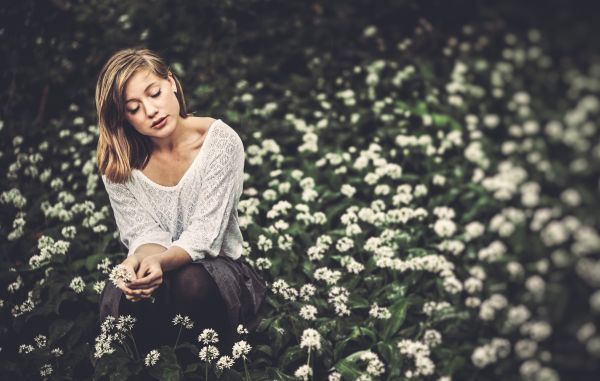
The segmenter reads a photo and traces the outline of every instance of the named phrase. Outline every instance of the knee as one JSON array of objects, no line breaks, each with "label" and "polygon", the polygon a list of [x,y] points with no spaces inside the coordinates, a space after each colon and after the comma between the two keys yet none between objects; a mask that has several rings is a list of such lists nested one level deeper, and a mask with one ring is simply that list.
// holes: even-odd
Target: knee
[{"label": "knee", "polygon": [[211,276],[202,265],[190,264],[182,267],[175,273],[173,281],[174,293],[177,299],[186,304],[198,305],[199,304],[207,304],[212,300],[214,293],[218,291]]}]

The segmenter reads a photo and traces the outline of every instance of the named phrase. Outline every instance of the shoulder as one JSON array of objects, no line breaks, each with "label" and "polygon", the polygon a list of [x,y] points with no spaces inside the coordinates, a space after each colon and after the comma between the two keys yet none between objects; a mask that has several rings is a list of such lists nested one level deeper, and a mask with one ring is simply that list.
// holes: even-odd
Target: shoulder
[{"label": "shoulder", "polygon": [[244,151],[244,146],[241,138],[237,131],[224,121],[221,119],[214,119],[212,124],[211,131],[216,146],[221,148],[226,147],[232,148],[238,151]]}]

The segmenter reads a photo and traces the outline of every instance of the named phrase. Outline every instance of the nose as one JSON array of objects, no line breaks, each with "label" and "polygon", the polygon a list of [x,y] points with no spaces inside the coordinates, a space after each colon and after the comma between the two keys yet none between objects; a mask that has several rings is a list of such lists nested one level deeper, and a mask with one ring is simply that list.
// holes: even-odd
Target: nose
[{"label": "nose", "polygon": [[144,101],[144,107],[149,118],[153,118],[156,114],[158,112],[158,108],[154,105],[153,105],[151,101]]}]

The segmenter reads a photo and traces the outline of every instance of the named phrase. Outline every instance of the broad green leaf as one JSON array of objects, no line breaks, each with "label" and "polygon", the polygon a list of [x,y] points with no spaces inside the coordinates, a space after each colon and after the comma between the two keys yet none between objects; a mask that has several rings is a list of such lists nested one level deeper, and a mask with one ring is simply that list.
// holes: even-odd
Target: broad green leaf
[{"label": "broad green leaf", "polygon": [[383,336],[383,339],[386,340],[390,339],[400,328],[404,322],[406,315],[406,310],[409,304],[408,299],[402,298],[391,306],[390,306],[389,310],[391,314],[391,317],[385,321]]}]

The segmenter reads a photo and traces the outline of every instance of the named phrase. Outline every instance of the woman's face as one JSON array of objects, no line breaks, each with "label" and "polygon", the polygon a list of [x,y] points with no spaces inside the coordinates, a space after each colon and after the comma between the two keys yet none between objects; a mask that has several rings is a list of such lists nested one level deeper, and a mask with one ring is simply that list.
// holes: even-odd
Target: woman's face
[{"label": "woman's face", "polygon": [[[146,70],[135,72],[135,74],[127,81],[125,89],[125,115],[126,119],[140,134],[152,136],[157,136],[167,134],[175,127],[180,110],[179,104],[175,94],[176,86],[170,73],[167,79],[163,79]],[[165,121],[160,120],[166,117]],[[155,125],[156,121],[160,124]]]}]

